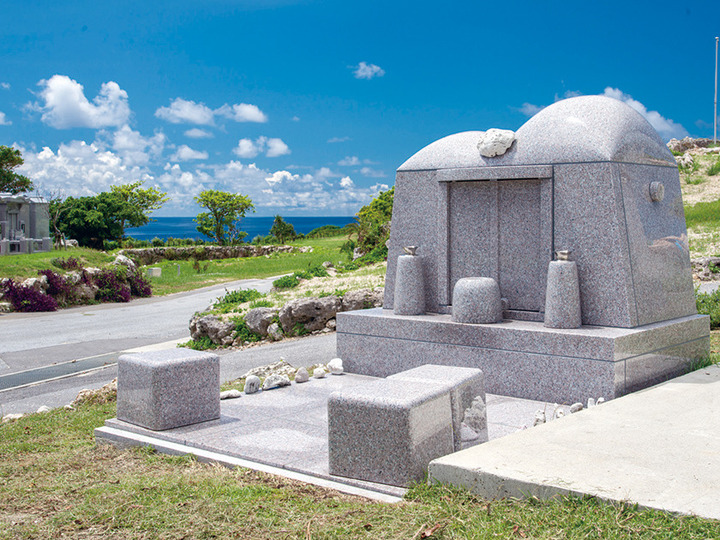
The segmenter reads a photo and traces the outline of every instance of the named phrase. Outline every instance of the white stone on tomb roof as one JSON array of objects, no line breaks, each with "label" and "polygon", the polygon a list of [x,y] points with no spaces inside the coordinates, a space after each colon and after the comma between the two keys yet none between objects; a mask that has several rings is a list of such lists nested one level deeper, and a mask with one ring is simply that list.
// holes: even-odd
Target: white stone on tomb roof
[{"label": "white stone on tomb roof", "polygon": [[516,133],[515,143],[505,154],[489,158],[481,156],[477,147],[482,131],[471,131],[454,134],[438,140],[420,150],[399,167],[398,171],[427,170],[497,166],[535,165],[565,163],[614,162],[645,164],[677,167],[675,160],[664,142],[651,125],[636,111],[624,102],[604,96],[582,96],[557,102],[547,107],[528,120]]}]

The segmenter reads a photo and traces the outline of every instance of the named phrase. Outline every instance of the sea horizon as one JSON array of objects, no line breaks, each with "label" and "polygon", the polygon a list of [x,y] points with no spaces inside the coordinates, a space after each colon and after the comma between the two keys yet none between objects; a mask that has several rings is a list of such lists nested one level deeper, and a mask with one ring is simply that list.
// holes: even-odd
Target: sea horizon
[{"label": "sea horizon", "polygon": [[[197,231],[197,224],[192,216],[183,216],[171,217],[153,217],[151,222],[142,227],[125,229],[126,236],[139,240],[150,240],[157,238],[165,240],[170,237],[177,238],[210,239]],[[293,225],[296,233],[306,234],[319,227],[326,225],[344,226],[355,221],[354,216],[298,216],[296,217],[282,217],[285,221]],[[253,216],[243,218],[240,222],[240,230],[247,232],[246,241],[250,241],[257,236],[267,236],[274,221],[274,216]]]}]

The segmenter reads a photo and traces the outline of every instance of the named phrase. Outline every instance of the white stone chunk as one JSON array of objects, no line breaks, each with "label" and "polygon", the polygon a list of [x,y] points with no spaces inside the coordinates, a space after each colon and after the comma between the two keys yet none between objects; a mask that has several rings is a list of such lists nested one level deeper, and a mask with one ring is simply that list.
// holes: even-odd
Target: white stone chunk
[{"label": "white stone chunk", "polygon": [[329,363],[328,361],[327,367],[330,371],[331,374],[335,375],[339,375],[344,372],[343,363],[341,358],[333,358]]},{"label": "white stone chunk", "polygon": [[44,406],[39,407],[36,412],[39,413],[45,413],[51,411],[51,408],[47,406],[43,405]]},{"label": "white stone chunk", "polygon": [[232,390],[222,391],[220,394],[220,398],[221,400],[238,398],[242,396],[242,394],[239,390],[235,389],[230,389]]},{"label": "white stone chunk", "polygon": [[535,420],[534,418],[533,426],[535,426],[546,423],[546,416],[544,411],[540,410],[537,410],[535,416]]},{"label": "white stone chunk", "polygon": [[261,381],[259,377],[255,375],[249,375],[245,381],[244,390],[246,394],[252,394],[257,392],[260,388]]},{"label": "white stone chunk", "polygon": [[287,375],[274,374],[267,377],[263,383],[262,390],[268,390],[281,387],[288,386],[292,383]]},{"label": "white stone chunk", "polygon": [[584,407],[582,403],[578,402],[573,404],[572,404],[570,408],[570,413],[575,413],[580,411],[583,410]]},{"label": "white stone chunk", "polygon": [[512,145],[515,139],[515,133],[511,130],[506,130],[491,128],[485,132],[480,138],[477,147],[483,157],[492,157],[504,154]]},{"label": "white stone chunk", "polygon": [[313,372],[313,377],[319,379],[324,378],[328,375],[328,370],[323,367],[317,367]]},{"label": "white stone chunk", "polygon": [[308,381],[309,379],[309,374],[306,368],[302,367],[297,370],[297,371],[295,375],[295,382],[298,383],[303,383]]}]

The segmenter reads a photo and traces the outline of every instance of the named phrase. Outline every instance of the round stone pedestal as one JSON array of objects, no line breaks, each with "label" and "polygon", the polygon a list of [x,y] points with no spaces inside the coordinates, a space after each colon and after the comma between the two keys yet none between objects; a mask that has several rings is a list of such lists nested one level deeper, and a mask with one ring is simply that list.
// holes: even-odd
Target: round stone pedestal
[{"label": "round stone pedestal", "polygon": [[452,307],[452,320],[455,322],[477,324],[502,322],[502,306],[499,285],[494,279],[482,277],[461,278],[457,281],[453,290]]},{"label": "round stone pedestal", "polygon": [[420,315],[425,313],[425,294],[422,265],[422,261],[421,257],[410,255],[402,255],[398,257],[396,275],[394,301],[394,313],[397,315]]},{"label": "round stone pedestal", "polygon": [[549,262],[547,280],[546,299],[544,321],[544,326],[551,328],[569,329],[580,327],[582,323],[577,265],[575,261],[558,260]]}]

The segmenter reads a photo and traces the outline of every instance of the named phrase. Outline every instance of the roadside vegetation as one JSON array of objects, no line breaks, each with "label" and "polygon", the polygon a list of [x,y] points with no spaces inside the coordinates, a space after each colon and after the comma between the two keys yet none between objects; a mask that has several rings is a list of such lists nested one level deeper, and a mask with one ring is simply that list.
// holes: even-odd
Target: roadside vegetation
[{"label": "roadside vegetation", "polygon": [[458,489],[445,486],[415,485],[400,504],[379,503],[248,469],[233,469],[197,463],[193,458],[158,455],[149,449],[122,450],[112,446],[95,446],[92,430],[116,414],[114,402],[78,405],[75,410],[59,409],[0,424],[0,539],[31,538],[193,538],[326,539],[516,538],[577,539],[584,538],[653,539],[666,538],[703,539],[720,537],[720,522],[645,510],[629,504],[606,505],[592,498],[558,498],[550,501],[528,500],[487,501]]}]

